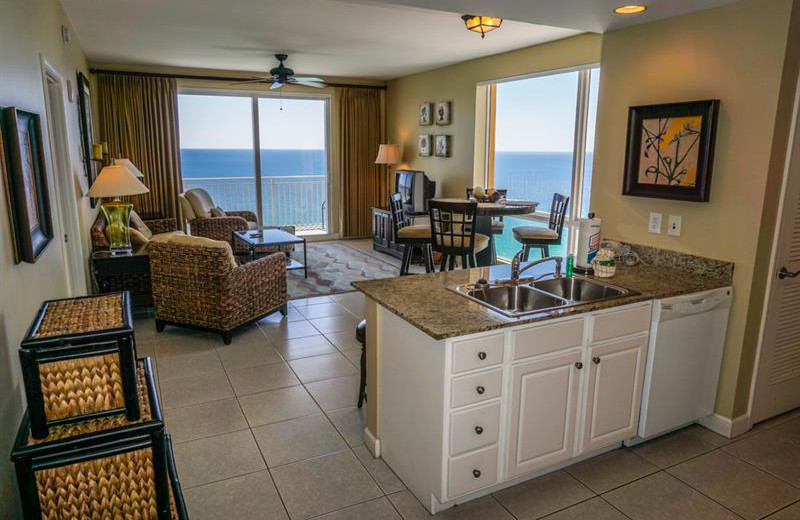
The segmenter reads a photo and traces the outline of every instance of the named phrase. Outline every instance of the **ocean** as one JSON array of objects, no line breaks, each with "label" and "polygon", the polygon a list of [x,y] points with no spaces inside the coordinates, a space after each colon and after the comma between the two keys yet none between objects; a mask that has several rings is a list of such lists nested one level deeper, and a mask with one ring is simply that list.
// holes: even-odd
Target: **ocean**
[{"label": "ocean", "polygon": [[[324,150],[261,150],[263,215],[266,225],[297,225],[302,229],[324,229],[327,204],[327,169]],[[255,209],[256,203],[253,178],[255,169],[253,152],[249,150],[227,149],[181,149],[184,189],[196,186],[206,187],[219,205],[227,209]],[[497,152],[495,162],[495,187],[508,189],[510,198],[539,201],[539,211],[549,211],[553,193],[569,194],[571,184],[572,152]],[[498,253],[504,257],[512,256],[519,246],[510,233],[513,225],[530,225],[529,221],[506,217],[506,233],[497,240]],[[588,210],[592,171],[592,154],[587,154],[583,201],[584,215]],[[560,250],[555,249],[550,252],[558,254]],[[312,176],[300,178],[294,176]]]}]

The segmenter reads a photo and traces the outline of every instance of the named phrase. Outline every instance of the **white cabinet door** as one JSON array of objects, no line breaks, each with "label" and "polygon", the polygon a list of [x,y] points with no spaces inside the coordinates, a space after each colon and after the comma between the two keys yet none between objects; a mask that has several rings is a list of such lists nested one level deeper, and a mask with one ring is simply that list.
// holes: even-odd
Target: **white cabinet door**
[{"label": "white cabinet door", "polygon": [[603,344],[591,346],[588,364],[589,376],[586,399],[585,417],[581,452],[587,452],[618,442],[635,435],[638,425],[639,414],[647,345],[647,334],[613,341]]},{"label": "white cabinet door", "polygon": [[524,474],[573,457],[575,448],[575,437],[580,379],[581,373],[586,370],[581,362],[581,350],[574,350],[567,353],[541,360],[520,363],[512,367],[512,397],[509,430],[507,477],[512,477]]}]

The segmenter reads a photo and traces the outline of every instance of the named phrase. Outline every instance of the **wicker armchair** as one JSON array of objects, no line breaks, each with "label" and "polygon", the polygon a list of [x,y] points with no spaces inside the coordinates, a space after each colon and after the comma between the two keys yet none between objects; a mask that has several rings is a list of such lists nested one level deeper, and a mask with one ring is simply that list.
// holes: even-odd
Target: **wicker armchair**
[{"label": "wicker armchair", "polygon": [[230,344],[233,330],[277,311],[286,316],[288,299],[286,268],[287,263],[285,254],[274,254],[260,258],[244,265],[236,265],[229,247],[190,245],[173,240],[168,242],[151,244],[149,252],[156,325],[157,331],[162,331],[167,323],[221,333],[225,345]]},{"label": "wicker armchair", "polygon": [[[109,248],[109,242],[105,230],[107,224],[107,220],[102,212],[98,212],[96,219],[90,230],[92,250],[92,252],[106,250]],[[164,218],[162,219],[151,219],[143,221],[152,233],[154,235],[160,235],[168,233],[175,233],[178,229],[176,219],[172,218]],[[130,226],[135,227],[135,223],[132,221]]]},{"label": "wicker armchair", "polygon": [[[189,231],[191,235],[230,242],[236,256],[248,255],[249,251],[246,245],[240,241],[233,241],[233,232],[258,228],[257,215],[251,211],[224,211],[224,216],[212,216],[218,207],[208,192],[201,188],[192,188],[179,195],[179,199],[184,217],[189,226]],[[283,245],[285,246],[261,247],[256,251],[259,256],[276,252],[290,253],[294,251],[294,245]],[[290,226],[279,228],[290,233],[295,234],[295,228]]]}]

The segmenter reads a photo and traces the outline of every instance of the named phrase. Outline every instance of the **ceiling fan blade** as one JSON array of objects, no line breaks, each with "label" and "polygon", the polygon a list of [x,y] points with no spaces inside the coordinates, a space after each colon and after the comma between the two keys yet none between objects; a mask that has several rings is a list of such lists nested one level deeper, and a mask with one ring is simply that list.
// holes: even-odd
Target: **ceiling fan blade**
[{"label": "ceiling fan blade", "polygon": [[296,81],[295,84],[309,87],[320,88],[326,88],[328,84],[318,82],[308,81]]},{"label": "ceiling fan blade", "polygon": [[317,77],[294,77],[294,80],[299,83],[310,82],[316,83],[320,83],[324,84],[326,82],[322,79]]},{"label": "ceiling fan blade", "polygon": [[234,82],[230,84],[232,85],[252,84],[255,83],[268,83],[271,81],[267,78],[255,78],[255,79],[240,81]]},{"label": "ceiling fan blade", "polygon": [[270,87],[271,90],[275,90],[280,88],[285,84],[282,82],[274,81]]}]

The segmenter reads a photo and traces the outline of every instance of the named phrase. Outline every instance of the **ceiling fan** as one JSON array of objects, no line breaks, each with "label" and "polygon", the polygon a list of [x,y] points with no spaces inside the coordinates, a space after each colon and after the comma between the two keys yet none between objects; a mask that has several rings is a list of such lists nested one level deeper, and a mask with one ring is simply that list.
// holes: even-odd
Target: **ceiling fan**
[{"label": "ceiling fan", "polygon": [[260,83],[271,84],[271,90],[279,89],[285,85],[298,85],[317,88],[324,88],[328,85],[322,79],[315,77],[299,77],[294,75],[294,71],[290,68],[286,67],[284,63],[288,58],[288,54],[275,54],[274,56],[279,62],[279,66],[270,69],[268,77],[259,77],[249,80],[233,83],[236,84],[247,84]]}]

